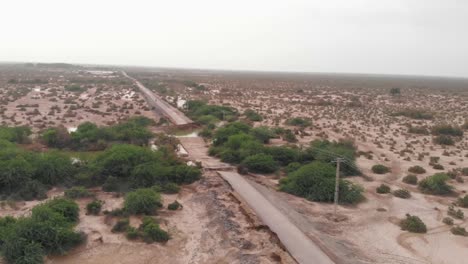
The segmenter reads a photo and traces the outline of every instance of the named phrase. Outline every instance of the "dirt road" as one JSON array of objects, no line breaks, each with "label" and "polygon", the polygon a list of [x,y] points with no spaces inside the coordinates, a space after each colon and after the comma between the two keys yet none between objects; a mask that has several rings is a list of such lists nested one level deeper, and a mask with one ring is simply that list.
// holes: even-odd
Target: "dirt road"
[{"label": "dirt road", "polygon": [[129,76],[126,72],[122,71],[122,74],[133,81],[144,95],[150,105],[155,108],[158,113],[166,117],[174,124],[179,126],[191,124],[194,122],[186,116],[180,111],[176,108],[172,106],[157,95],[144,86],[144,85],[134,78]]},{"label": "dirt road", "polygon": [[335,263],[317,246],[283,214],[260,193],[242,176],[235,172],[219,171],[218,173],[227,181],[228,181],[235,191],[241,195],[242,197],[256,213],[259,218],[277,235],[283,244],[294,258],[300,263],[328,264]]}]

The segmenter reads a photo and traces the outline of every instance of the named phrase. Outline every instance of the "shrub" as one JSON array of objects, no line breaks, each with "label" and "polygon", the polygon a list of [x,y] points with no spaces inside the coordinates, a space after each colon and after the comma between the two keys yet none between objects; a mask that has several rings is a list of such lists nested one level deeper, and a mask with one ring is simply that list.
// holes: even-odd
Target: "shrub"
[{"label": "shrub", "polygon": [[463,176],[468,176],[468,167],[465,167],[461,169],[461,172]]},{"label": "shrub", "polygon": [[447,224],[448,225],[453,225],[454,223],[453,219],[450,217],[444,217],[443,219],[443,223]]},{"label": "shrub", "polygon": [[286,173],[290,173],[295,171],[299,169],[302,165],[298,162],[292,162],[288,164],[284,169]]},{"label": "shrub", "polygon": [[311,121],[310,120],[298,117],[286,120],[285,124],[286,123],[287,125],[294,126],[307,127],[311,125]]},{"label": "shrub", "polygon": [[298,141],[294,133],[289,129],[285,130],[283,138],[284,138],[284,140],[290,143],[293,143]]},{"label": "shrub", "polygon": [[423,110],[415,109],[405,109],[405,110],[398,112],[392,114],[392,115],[397,116],[403,116],[414,119],[421,119],[428,120],[433,119],[433,115],[430,113]]},{"label": "shrub", "polygon": [[376,192],[380,194],[390,193],[391,189],[388,185],[382,183],[379,187],[376,188]]},{"label": "shrub", "polygon": [[129,226],[129,219],[127,218],[123,218],[125,219],[119,219],[116,223],[111,230],[113,233],[117,233],[126,231]]},{"label": "shrub", "polygon": [[408,190],[404,189],[399,189],[394,191],[393,190],[393,194],[396,198],[397,197],[404,199],[407,199],[411,197],[411,193]]},{"label": "shrub", "polygon": [[45,206],[62,215],[68,222],[75,223],[79,220],[79,208],[77,204],[72,200],[67,199],[63,198],[55,198],[41,205],[35,207],[38,207]]},{"label": "shrub", "polygon": [[95,200],[89,203],[88,203],[86,207],[87,211],[88,214],[97,215],[100,213],[102,206],[104,202],[100,200]]},{"label": "shrub", "polygon": [[415,233],[425,233],[427,232],[427,228],[423,221],[417,216],[409,215],[411,214],[406,214],[406,219],[401,220],[400,225],[401,229],[404,230]]},{"label": "shrub", "polygon": [[275,137],[276,136],[274,132],[267,127],[265,127],[261,126],[263,127],[258,127],[251,129],[251,135],[259,141],[265,144],[268,143],[269,143],[270,139]]},{"label": "shrub", "polygon": [[177,200],[169,204],[167,208],[169,209],[167,210],[176,210],[182,207],[181,206],[181,205]]},{"label": "shrub", "polygon": [[440,164],[434,164],[433,167],[434,169],[439,170],[444,170],[444,166]]},{"label": "shrub", "polygon": [[390,170],[389,168],[383,165],[379,164],[375,165],[372,168],[373,173],[380,174],[384,174],[389,172]]},{"label": "shrub", "polygon": [[463,131],[461,128],[446,124],[441,124],[443,125],[438,125],[433,127],[432,130],[432,134],[437,135],[457,136],[459,137],[463,136]]},{"label": "shrub", "polygon": [[179,184],[189,184],[194,182],[200,179],[201,175],[201,172],[199,168],[190,166],[183,164],[184,165],[179,165],[174,168],[172,173],[172,177],[169,178],[169,181]]},{"label": "shrub", "polygon": [[263,120],[262,116],[255,111],[251,109],[248,109],[244,111],[244,115],[251,121],[261,121]]},{"label": "shrub", "polygon": [[270,147],[266,149],[266,153],[272,156],[274,160],[278,162],[281,166],[285,166],[293,162],[298,160],[300,155],[300,151],[298,149],[289,147],[280,146],[276,146],[274,147]]},{"label": "shrub", "polygon": [[137,189],[136,191],[130,192],[126,195],[124,203],[124,208],[128,213],[133,214],[145,214],[149,215],[154,214],[156,210],[161,204],[161,198],[159,194],[148,187],[147,189]]},{"label": "shrub", "polygon": [[109,192],[118,191],[119,187],[119,180],[115,177],[109,176],[107,178],[102,186],[102,189],[107,192]]},{"label": "shrub", "polygon": [[418,181],[418,179],[416,175],[408,174],[410,175],[405,176],[402,180],[403,182],[407,184],[416,185]]},{"label": "shrub", "polygon": [[162,192],[166,194],[174,194],[179,193],[180,189],[180,188],[177,184],[170,182],[161,186],[161,192]]},{"label": "shrub", "polygon": [[9,263],[43,263],[43,256],[47,254],[63,254],[70,249],[83,241],[83,236],[73,231],[73,219],[70,217],[68,207],[79,208],[75,202],[61,198],[57,198],[33,208],[31,216],[17,219],[8,218],[0,219],[0,244],[4,258]]},{"label": "shrub", "polygon": [[417,134],[425,135],[429,134],[429,131],[424,127],[414,127],[412,126],[408,128],[408,133]]},{"label": "shrub", "polygon": [[449,206],[448,211],[448,215],[453,217],[457,219],[464,219],[464,215],[463,211],[459,210],[461,209],[456,210],[454,207],[455,206]]},{"label": "shrub", "polygon": [[142,224],[140,225],[139,229],[141,230],[142,236],[144,241],[148,243],[157,242],[165,242],[169,240],[170,238],[169,234],[165,231],[161,229],[157,223],[153,219],[149,217],[145,217]]},{"label": "shrub", "polygon": [[126,235],[127,239],[132,240],[137,239],[139,235],[139,233],[137,229],[133,227],[129,226],[128,226],[126,230]]},{"label": "shrub", "polygon": [[[334,200],[335,178],[335,169],[331,164],[316,161],[306,165],[305,165],[280,180],[280,190],[286,192],[299,196],[304,197],[309,200],[323,202],[331,202]],[[362,194],[363,190],[361,186],[352,183],[346,180],[341,179],[340,182],[339,195],[340,199],[339,202],[345,204],[353,204],[362,201],[364,198]]]},{"label": "shrub", "polygon": [[462,236],[467,236],[468,234],[468,233],[464,227],[456,226],[455,226],[450,229],[450,230],[452,234]]},{"label": "shrub", "polygon": [[64,194],[66,198],[75,199],[83,198],[92,197],[93,195],[90,191],[85,188],[81,186],[78,186],[65,190]]},{"label": "shrub", "polygon": [[250,171],[260,173],[269,173],[273,172],[277,169],[277,165],[272,156],[271,155],[261,154],[257,154],[248,157],[241,163],[246,166],[249,170]]},{"label": "shrub", "polygon": [[444,135],[440,135],[436,137],[435,136],[434,141],[433,139],[434,143],[442,145],[454,145],[455,143],[455,142],[450,136]]},{"label": "shrub", "polygon": [[426,173],[426,171],[423,167],[416,165],[417,166],[413,166],[408,169],[409,172],[417,174],[421,174]]},{"label": "shrub", "polygon": [[442,195],[447,194],[452,192],[453,187],[447,184],[446,182],[449,178],[446,174],[442,173],[438,173],[431,176],[427,177],[419,182],[418,186],[421,191],[425,193],[438,195]]}]

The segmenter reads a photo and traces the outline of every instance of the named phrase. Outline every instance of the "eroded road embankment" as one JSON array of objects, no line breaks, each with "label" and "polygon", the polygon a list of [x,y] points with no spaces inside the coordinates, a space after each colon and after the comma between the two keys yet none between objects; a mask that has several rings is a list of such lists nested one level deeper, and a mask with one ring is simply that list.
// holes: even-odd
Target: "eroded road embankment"
[{"label": "eroded road embankment", "polygon": [[248,204],[256,213],[259,218],[276,234],[282,243],[294,258],[300,263],[329,264],[335,263],[316,245],[295,225],[281,212],[272,204],[243,177],[239,174],[235,172],[222,171],[218,171],[219,175],[229,183],[232,187]]}]

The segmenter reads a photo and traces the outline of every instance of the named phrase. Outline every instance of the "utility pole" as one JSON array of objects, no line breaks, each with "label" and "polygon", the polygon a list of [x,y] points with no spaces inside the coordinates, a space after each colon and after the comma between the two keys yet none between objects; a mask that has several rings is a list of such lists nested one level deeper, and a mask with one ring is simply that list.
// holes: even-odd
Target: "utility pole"
[{"label": "utility pole", "polygon": [[338,163],[336,165],[336,175],[335,186],[334,205],[334,214],[335,222],[338,218],[337,217],[337,207],[339,199],[339,183],[340,167],[340,163],[344,161],[344,159],[342,158],[336,158],[336,159],[334,162]]}]

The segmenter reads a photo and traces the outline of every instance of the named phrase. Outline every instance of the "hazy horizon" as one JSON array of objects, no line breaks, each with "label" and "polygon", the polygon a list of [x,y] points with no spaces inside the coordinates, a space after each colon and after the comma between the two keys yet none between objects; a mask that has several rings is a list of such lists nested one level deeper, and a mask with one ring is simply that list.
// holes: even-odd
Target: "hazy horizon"
[{"label": "hazy horizon", "polygon": [[223,2],[210,0],[192,1],[101,1],[97,2],[86,0],[74,3],[55,0],[35,1],[21,0],[5,3],[0,21],[4,35],[0,52],[0,62],[57,62],[81,64],[212,70],[276,72],[362,74],[449,77],[468,77],[468,36],[464,34],[468,19],[468,3],[458,0],[416,0],[374,1],[368,0],[294,1],[249,1]]}]

